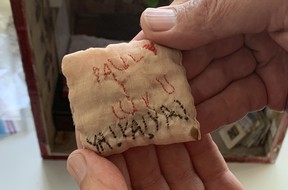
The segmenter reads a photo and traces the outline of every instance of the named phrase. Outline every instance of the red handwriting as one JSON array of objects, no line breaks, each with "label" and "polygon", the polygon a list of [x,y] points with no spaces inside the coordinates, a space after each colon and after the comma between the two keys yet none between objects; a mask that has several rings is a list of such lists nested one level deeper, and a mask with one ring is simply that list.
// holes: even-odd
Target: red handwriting
[{"label": "red handwriting", "polygon": [[116,69],[120,71],[123,71],[128,69],[129,67],[129,66],[126,61],[125,61],[123,57],[120,57],[121,62],[123,63],[123,67],[122,68],[115,65],[111,59],[107,59],[108,62]]},{"label": "red handwriting", "polygon": [[[119,80],[119,76],[118,76],[121,72],[125,72],[133,64],[139,64],[145,57],[141,55],[135,55],[127,54],[114,59],[109,58],[101,65],[92,67],[93,74],[96,79],[97,84],[100,84],[101,82],[109,79],[109,77],[117,83],[123,93],[125,98],[121,99],[115,104],[110,106],[113,114],[118,120],[122,120],[126,119],[130,116],[132,116],[139,110],[144,107],[150,108],[150,105],[148,92],[141,96],[132,98],[130,97],[126,87],[126,83],[130,79],[124,79],[123,81]],[[165,74],[162,76],[155,79],[161,86],[165,93],[169,95],[173,94],[175,92],[175,88],[168,80]],[[152,43],[142,45],[142,48],[146,49],[154,53],[154,55],[157,55],[157,50],[154,43],[150,42]]]},{"label": "red handwriting", "polygon": [[122,120],[128,118],[126,116],[122,116],[122,117],[118,115],[116,111],[115,110],[114,106],[111,106],[112,110],[112,112],[117,119]]},{"label": "red handwriting", "polygon": [[99,76],[100,72],[100,69],[96,67],[94,67],[92,68],[94,76],[96,77],[96,80],[99,84],[100,82],[100,74]]},{"label": "red handwriting", "polygon": [[[96,80],[99,84],[102,80],[105,80],[108,75],[112,75],[114,79],[114,81],[116,77],[115,72],[128,70],[127,69],[131,66],[130,65],[134,63],[139,63],[144,57],[145,56],[141,56],[137,58],[136,56],[133,56],[129,54],[126,58],[122,57],[123,56],[119,57],[119,60],[114,61],[111,59],[107,59],[107,62],[104,62],[102,65],[98,66],[93,66],[92,68],[93,74],[96,78]],[[130,61],[128,59],[129,57]],[[111,66],[113,67],[110,67]]]},{"label": "red handwriting", "polygon": [[124,84],[124,83],[118,80],[115,73],[113,72],[112,71],[107,63],[104,64],[104,70],[103,68],[104,72],[104,79],[108,78],[107,77],[107,76],[112,75],[113,78],[117,83],[123,91],[125,94],[126,95],[127,95],[128,97],[126,88]]},{"label": "red handwriting", "polygon": [[130,101],[131,105],[131,109],[132,107],[131,111],[127,111],[123,109],[122,102],[123,101],[119,100],[119,107],[123,113],[134,115],[133,114],[138,111],[135,106],[134,102],[128,98],[126,97],[129,103]]},{"label": "red handwriting", "polygon": [[[116,108],[115,105],[113,105],[111,106],[112,110],[112,112],[117,119],[122,120],[127,119],[128,116],[132,116],[140,109],[144,106],[144,107],[151,108],[150,105],[148,92],[145,92],[145,95],[141,96],[140,100],[142,100],[142,104],[137,103],[137,106],[134,101],[135,100],[130,99],[130,97],[128,96],[126,96],[126,101],[124,102],[120,100],[119,99],[118,104]],[[163,75],[163,78],[166,84],[165,86],[158,77],[157,79],[156,77],[156,82],[157,80],[160,84],[165,93],[166,93],[169,95],[173,94],[175,92],[175,88],[168,80],[166,76],[167,75]],[[169,92],[166,88],[167,84],[170,87]],[[124,108],[123,105],[128,106]],[[116,109],[117,107],[117,111]]]},{"label": "red handwriting", "polygon": [[148,93],[148,92],[145,93],[145,97],[143,96],[141,97],[145,104],[147,108],[150,108],[149,104],[149,100]]},{"label": "red handwriting", "polygon": [[169,95],[174,93],[175,92],[175,88],[168,80],[165,74],[163,76],[164,80],[169,87],[171,88],[169,92],[165,87],[165,86],[158,77],[157,79],[156,77],[156,81],[159,82],[164,91],[168,94],[169,94]]},{"label": "red handwriting", "polygon": [[157,50],[154,43],[152,41],[150,44],[146,44],[142,46],[144,49],[147,49],[153,52],[155,56],[156,54],[157,56]]},{"label": "red handwriting", "polygon": [[127,55],[136,63],[140,62],[144,57],[145,56],[140,56],[139,58],[135,58],[137,57],[130,55],[132,54]]},{"label": "red handwriting", "polygon": [[[127,100],[124,102],[123,103],[120,99],[118,102],[118,106],[117,107],[113,105],[111,106],[112,112],[117,119],[121,120],[126,119],[129,115],[133,115],[138,111],[137,107],[143,107],[143,105],[140,105],[136,106],[134,100],[131,100],[129,96],[125,96],[127,97],[123,100]],[[147,92],[144,94],[146,95],[141,97],[143,101],[144,106],[149,107],[149,101],[148,92]],[[125,109],[123,106],[123,104],[128,105],[130,104],[130,110],[127,110],[127,106]],[[118,108],[118,111],[116,111],[116,108]]]}]

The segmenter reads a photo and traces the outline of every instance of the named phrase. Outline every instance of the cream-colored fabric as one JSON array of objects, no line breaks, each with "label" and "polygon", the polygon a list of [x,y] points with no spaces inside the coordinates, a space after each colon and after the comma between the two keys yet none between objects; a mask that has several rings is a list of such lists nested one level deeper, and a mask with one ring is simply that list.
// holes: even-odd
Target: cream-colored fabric
[{"label": "cream-colored fabric", "polygon": [[80,134],[80,140],[83,146],[96,152],[101,155],[106,156],[117,153],[121,153],[131,147],[152,144],[156,144],[161,145],[200,139],[200,133],[199,124],[196,120],[196,112],[189,85],[187,81],[185,71],[181,63],[181,52],[157,45],[146,40],[106,46],[106,48],[92,48],[67,55],[63,58],[62,67],[63,73],[67,79],[67,83],[69,88],[69,99],[75,125]]}]

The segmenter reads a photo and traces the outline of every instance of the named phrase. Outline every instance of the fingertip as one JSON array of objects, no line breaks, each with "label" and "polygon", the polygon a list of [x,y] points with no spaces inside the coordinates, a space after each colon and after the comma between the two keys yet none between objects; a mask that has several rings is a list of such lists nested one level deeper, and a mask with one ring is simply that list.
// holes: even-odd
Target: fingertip
[{"label": "fingertip", "polygon": [[86,160],[84,155],[83,155],[81,150],[77,150],[73,152],[69,155],[69,156],[67,160],[67,169],[70,174],[74,179],[77,183],[79,185],[80,185],[86,175],[87,171],[87,165]]},{"label": "fingertip", "polygon": [[137,41],[145,39],[145,35],[143,31],[142,30],[130,41]]},{"label": "fingertip", "polygon": [[141,16],[140,21],[140,25],[142,29],[143,36],[147,39],[152,41],[158,44],[172,48],[178,49],[182,49],[183,48],[183,44],[179,44],[179,35],[181,35],[181,33],[177,32],[176,21],[176,15],[175,11],[173,7],[167,8],[162,8],[164,7],[160,8],[149,8],[144,11]]},{"label": "fingertip", "polygon": [[173,28],[176,24],[176,14],[173,8],[166,9],[164,8],[148,8],[142,13],[141,18],[141,27],[147,32],[160,32],[167,31]]}]

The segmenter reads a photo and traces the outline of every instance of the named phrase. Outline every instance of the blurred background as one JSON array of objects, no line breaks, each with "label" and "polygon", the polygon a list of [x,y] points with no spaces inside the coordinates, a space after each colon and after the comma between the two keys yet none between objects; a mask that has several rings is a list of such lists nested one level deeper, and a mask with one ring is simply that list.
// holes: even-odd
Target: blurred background
[{"label": "blurred background", "polygon": [[[38,190],[79,189],[66,170],[65,156],[75,148],[73,126],[66,127],[62,123],[72,125],[67,102],[67,90],[64,85],[60,89],[61,98],[56,97],[52,98],[57,103],[48,104],[45,98],[49,92],[54,92],[53,88],[57,89],[56,84],[49,83],[49,77],[57,74],[56,69],[49,64],[55,59],[59,61],[65,53],[72,52],[92,46],[104,46],[109,43],[114,43],[131,39],[139,30],[139,14],[147,6],[159,5],[158,1],[145,1],[144,6],[139,6],[132,0],[123,0],[124,3],[132,4],[136,16],[122,27],[124,36],[116,30],[108,27],[116,27],[112,24],[106,28],[110,33],[97,30],[96,24],[100,25],[103,19],[108,19],[104,22],[110,22],[115,17],[100,15],[105,11],[111,12],[111,8],[121,16],[117,17],[123,20],[123,11],[129,11],[129,7],[119,7],[115,0],[108,1],[87,0],[83,1],[77,0],[65,0],[66,4],[63,9],[63,1],[59,0],[41,1],[27,1],[27,7],[34,7],[36,16],[27,11],[28,19],[41,24],[41,15],[40,8],[53,11],[47,13],[56,24],[49,28],[44,28],[43,33],[30,31],[31,44],[42,44],[35,51],[43,52],[44,66],[44,72],[35,63],[33,70],[39,70],[36,82],[43,86],[43,91],[39,98],[44,99],[42,105],[47,112],[39,113],[38,117],[48,118],[43,130],[45,134],[38,134],[41,129],[36,132],[24,73],[10,4],[9,0],[1,0],[0,5],[0,189],[6,190],[23,189]],[[243,184],[246,189],[251,190],[259,189],[264,190],[285,190],[288,186],[287,174],[288,168],[288,138],[284,139],[282,146],[272,146],[273,142],[265,143],[270,134],[277,136],[278,124],[273,130],[273,119],[265,121],[266,125],[252,125],[250,120],[261,117],[248,115],[246,119],[227,127],[213,135],[222,153],[230,156],[232,151],[234,158],[245,152],[255,157],[259,155],[269,157],[273,151],[279,154],[274,164],[250,163],[227,163],[232,171]],[[51,44],[49,34],[44,33],[50,30],[54,29],[56,50],[52,48],[52,52],[57,51],[58,57],[46,56]],[[91,5],[98,6],[98,2],[102,3],[104,7],[100,11],[98,16]],[[49,114],[53,116],[54,127],[49,126]],[[268,111],[264,110],[260,115],[274,115]],[[257,138],[251,133],[252,129],[258,133]],[[62,16],[62,14],[70,15],[70,20]],[[57,85],[63,82],[60,75]],[[43,23],[50,23],[44,16]],[[136,26],[129,29],[130,22]],[[46,139],[38,138],[47,135]],[[268,134],[263,137],[263,131]],[[65,28],[69,23],[70,29]],[[70,5],[72,9],[65,8]],[[95,24],[91,28],[91,22]],[[49,2],[43,4],[38,2]],[[42,151],[40,151],[39,142]],[[61,160],[52,160],[56,158]]]},{"label": "blurred background", "polygon": [[31,190],[45,190],[70,189],[68,190],[78,189],[76,184],[66,171],[66,160],[43,160],[40,153],[33,119],[31,111],[29,98],[28,94],[19,50],[18,43],[12,16],[9,0],[1,0],[0,5],[0,189],[5,190],[30,189]]}]

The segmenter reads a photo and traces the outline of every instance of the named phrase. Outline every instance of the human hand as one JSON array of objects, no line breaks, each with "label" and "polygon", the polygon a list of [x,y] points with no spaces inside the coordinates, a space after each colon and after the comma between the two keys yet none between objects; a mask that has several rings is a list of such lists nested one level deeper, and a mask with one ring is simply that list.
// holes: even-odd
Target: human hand
[{"label": "human hand", "polygon": [[106,158],[102,157],[91,151],[83,149],[79,149],[75,151],[69,156],[67,166],[69,172],[75,179],[79,185],[81,190],[86,190],[99,189],[104,190],[109,189],[113,190],[136,189],[153,189],[157,190],[176,189],[174,190],[183,189],[200,190],[204,189],[223,190],[232,190],[244,189],[239,182],[229,170],[221,154],[208,133],[199,141],[161,146],[156,146],[152,145],[148,146],[132,148],[122,154],[113,155]]},{"label": "human hand", "polygon": [[[199,114],[209,118],[208,122],[213,123],[218,126],[238,120],[249,111],[254,111],[265,106],[269,107],[276,110],[288,110],[288,58],[287,54],[288,48],[288,1],[284,0],[233,1],[223,0],[219,1],[207,0],[175,0],[172,5],[159,9],[148,9],[142,14],[141,21],[141,25],[143,30],[135,39],[147,38],[160,44],[183,50],[183,63],[186,67],[187,73],[192,89],[192,93],[195,98],[198,105],[197,112],[209,112],[205,114]],[[228,65],[235,67],[233,72],[224,69],[209,71],[212,65],[219,68],[220,63],[224,65],[228,68]],[[252,63],[254,68],[244,75],[234,78],[237,75],[244,74],[245,66]],[[201,104],[210,103],[209,110],[203,110]],[[210,115],[217,115],[218,121],[214,122]],[[210,131],[214,128],[208,127],[205,133]],[[207,125],[200,121],[202,127]],[[226,78],[230,80],[222,80]],[[222,81],[226,81],[225,85]]]},{"label": "human hand", "polygon": [[[201,132],[204,136],[201,141],[162,146],[149,146],[133,148],[121,154],[111,156],[107,159],[99,156],[91,151],[80,149],[71,154],[68,160],[68,169],[78,182],[82,190],[93,189],[125,189],[129,188],[138,189],[201,189],[228,189],[242,189],[241,185],[228,169],[219,151],[207,133],[215,129],[220,125],[227,123],[245,113],[246,109],[241,109],[235,114],[231,114],[225,102],[227,98],[233,99],[231,106],[237,106],[244,104],[247,106],[244,100],[247,98],[257,102],[256,109],[263,105],[263,100],[257,97],[261,95],[256,92],[261,92],[262,86],[257,87],[256,83],[247,84],[242,78],[248,77],[255,68],[256,63],[250,60],[252,53],[248,50],[244,48],[232,56],[218,61],[214,64],[207,64],[204,72],[198,73],[199,69],[189,69],[190,65],[185,59],[183,63],[187,71],[187,76],[194,75],[199,76],[190,81],[192,93],[194,97],[197,111],[197,117],[201,125]],[[248,87],[244,85],[248,85],[255,93],[238,91],[238,87]],[[217,94],[220,89],[230,84],[232,85],[217,95],[214,96],[210,94]],[[211,85],[212,76],[216,76],[219,80]],[[195,60],[195,67],[201,64],[201,60]],[[225,53],[226,49],[219,49],[219,55]],[[231,43],[234,44],[234,40],[226,39],[227,44]],[[190,61],[193,57],[193,53],[187,57]],[[233,86],[231,81],[233,80],[238,81]],[[79,148],[82,148],[79,140],[77,140]],[[229,73],[229,76],[225,76],[224,73]],[[237,72],[240,67],[242,72]],[[256,85],[257,89],[253,89]]]},{"label": "human hand", "polygon": [[[83,190],[99,188],[100,189],[124,189],[132,187],[136,189],[165,189],[157,185],[173,189],[189,188],[226,189],[242,189],[241,185],[229,171],[219,152],[213,143],[209,135],[204,135],[223,125],[237,120],[250,111],[257,110],[267,105],[276,110],[284,110],[287,105],[288,90],[287,39],[287,4],[284,0],[270,1],[213,1],[203,0],[193,1],[177,0],[173,5],[178,16],[174,20],[173,28],[169,30],[163,30],[164,25],[158,22],[170,22],[159,18],[156,24],[161,27],[153,31],[145,25],[145,12],[141,23],[144,33],[140,33],[135,39],[147,38],[163,45],[183,50],[183,64],[186,68],[193,96],[194,96],[198,114],[197,118],[201,125],[201,131],[204,137],[201,141],[162,146],[155,146],[139,147],[131,149],[122,154],[110,156],[107,160],[87,150],[78,150],[71,154],[68,160],[68,169],[78,182]],[[85,161],[86,165],[81,165],[79,154]],[[206,165],[213,163],[213,167]],[[176,182],[171,184],[171,179]],[[179,163],[187,163],[179,166]],[[236,3],[234,5],[226,3]]]}]

